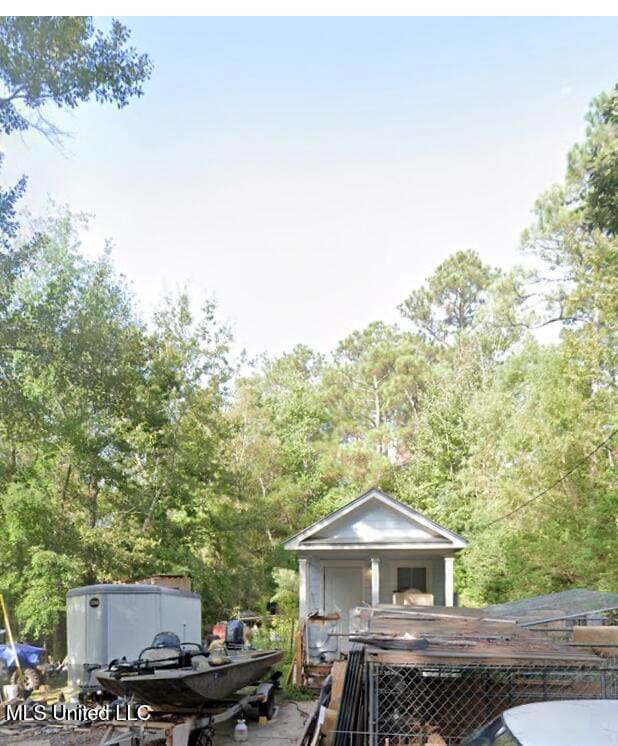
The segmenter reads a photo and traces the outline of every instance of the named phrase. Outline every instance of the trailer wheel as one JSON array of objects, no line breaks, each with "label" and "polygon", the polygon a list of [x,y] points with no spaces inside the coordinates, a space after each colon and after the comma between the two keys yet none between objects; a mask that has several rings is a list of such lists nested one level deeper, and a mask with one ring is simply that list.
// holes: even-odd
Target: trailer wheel
[{"label": "trailer wheel", "polygon": [[[43,677],[41,672],[35,668],[24,668],[22,672],[26,688],[34,691],[40,687],[43,682]],[[18,684],[18,672],[15,670],[11,676],[11,683]]]},{"label": "trailer wheel", "polygon": [[214,732],[212,726],[207,726],[207,727],[190,734],[188,741],[188,746],[213,746],[213,740]]}]

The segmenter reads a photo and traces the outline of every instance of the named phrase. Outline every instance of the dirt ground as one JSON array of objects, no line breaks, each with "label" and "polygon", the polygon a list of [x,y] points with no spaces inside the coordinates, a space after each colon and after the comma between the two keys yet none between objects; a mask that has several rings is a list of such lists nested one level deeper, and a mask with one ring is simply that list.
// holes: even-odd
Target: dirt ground
[{"label": "dirt ground", "polygon": [[[294,746],[298,744],[302,735],[305,723],[313,710],[316,703],[309,701],[295,702],[288,701],[279,703],[276,713],[271,721],[262,726],[254,722],[248,722],[249,736],[247,743],[256,746],[263,746],[267,744],[286,746]],[[215,746],[228,746],[235,743],[233,739],[233,732],[236,720],[231,721],[218,725],[214,742]]]},{"label": "dirt ground", "polygon": [[[306,721],[313,709],[315,703],[305,701],[301,702],[283,701],[278,703],[275,715],[271,721],[262,726],[255,722],[248,721],[249,737],[246,743],[250,746],[263,746],[268,743],[277,746],[294,746],[299,743]],[[103,727],[76,730],[67,728],[61,732],[50,728],[38,728],[18,735],[3,735],[0,727],[0,746],[9,746],[13,744],[21,746],[97,746],[103,734]],[[214,742],[215,746],[228,746],[234,743],[233,734],[236,718],[217,726]]]}]

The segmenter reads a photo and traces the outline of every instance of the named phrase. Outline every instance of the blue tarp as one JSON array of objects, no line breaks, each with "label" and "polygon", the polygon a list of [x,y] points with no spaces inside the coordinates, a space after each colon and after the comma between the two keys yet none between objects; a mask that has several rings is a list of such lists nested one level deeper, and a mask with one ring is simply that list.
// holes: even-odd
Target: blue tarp
[{"label": "blue tarp", "polygon": [[[15,643],[15,649],[21,668],[35,667],[41,664],[45,656],[45,649],[27,644]],[[11,645],[0,645],[0,659],[8,669],[13,669],[15,665],[14,653]]]}]

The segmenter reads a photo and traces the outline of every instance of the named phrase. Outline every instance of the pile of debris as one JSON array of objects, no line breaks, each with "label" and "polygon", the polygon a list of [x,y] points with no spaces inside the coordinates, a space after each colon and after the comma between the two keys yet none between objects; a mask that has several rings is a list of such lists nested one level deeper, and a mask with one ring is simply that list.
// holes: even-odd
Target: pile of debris
[{"label": "pile of debris", "polygon": [[523,702],[583,698],[618,698],[618,669],[585,646],[561,644],[546,634],[541,634],[482,609],[385,605],[353,609],[350,618],[350,651],[347,662],[334,663],[314,724],[303,743],[336,746],[416,744],[439,746],[458,744],[478,727],[491,720],[508,708]]},{"label": "pile of debris", "polygon": [[369,645],[373,656],[389,656],[376,651],[396,651],[395,657],[402,660],[402,652],[410,653],[405,659],[410,662],[417,659],[426,663],[430,658],[439,661],[449,661],[465,659],[476,661],[558,661],[563,664],[579,665],[598,661],[595,655],[574,649],[556,642],[546,635],[539,635],[511,620],[495,617],[482,609],[443,607],[398,607],[386,606],[360,607],[352,611],[350,622],[351,640]]},{"label": "pile of debris", "polygon": [[0,702],[0,743],[4,743],[5,737],[8,743],[24,738],[31,742],[53,744],[79,744],[83,746],[89,742],[97,745],[100,740],[100,733],[94,736],[93,721],[78,717],[70,719],[63,717],[55,717],[54,706],[41,699],[32,699],[25,693]]}]

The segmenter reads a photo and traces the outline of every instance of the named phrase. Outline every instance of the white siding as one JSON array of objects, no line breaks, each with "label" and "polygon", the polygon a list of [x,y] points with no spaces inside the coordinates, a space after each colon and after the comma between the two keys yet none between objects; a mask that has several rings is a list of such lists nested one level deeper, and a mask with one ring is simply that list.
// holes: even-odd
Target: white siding
[{"label": "white siding", "polygon": [[363,543],[421,541],[434,541],[442,539],[438,533],[424,527],[397,511],[383,504],[371,501],[358,509],[336,521],[313,536],[313,540],[322,539]]},{"label": "white siding", "polygon": [[418,563],[428,567],[428,581],[430,585],[427,591],[434,594],[434,605],[444,605],[444,560],[442,556],[429,557],[414,553],[407,553],[397,557],[382,557],[380,561],[380,604],[391,604],[393,592],[397,585],[397,567]]},{"label": "white siding", "polygon": [[317,609],[321,609],[322,605],[321,594],[321,569],[319,559],[315,558],[308,559],[309,587],[309,591],[308,608],[310,613]]},{"label": "white siding", "polygon": [[[434,595],[434,605],[444,605],[444,556],[428,556],[418,552],[407,552],[392,556],[380,555],[380,603],[387,604],[392,603],[392,594],[397,584],[397,567],[417,563],[427,563],[430,577],[431,588],[427,589]],[[334,566],[339,562],[330,555],[324,555],[320,558],[311,556],[307,561],[307,568],[309,579],[309,588],[308,609],[310,613],[316,610],[323,611],[323,567],[322,560]],[[371,604],[371,557],[362,560],[365,566],[363,588],[364,586],[364,603]],[[340,563],[345,565],[348,557],[342,553]],[[371,556],[376,556],[374,551]]]},{"label": "white siding", "polygon": [[[307,560],[307,569],[309,577],[309,599],[308,605],[309,613],[317,609],[320,613],[324,611],[323,599],[322,596],[324,578],[323,580],[324,567],[322,560],[316,557],[312,557]],[[370,560],[358,560],[363,563],[363,603],[369,604],[371,600],[371,587]],[[338,566],[338,561],[329,556],[324,561],[333,566]],[[348,560],[341,560],[340,564],[345,565]]]}]

